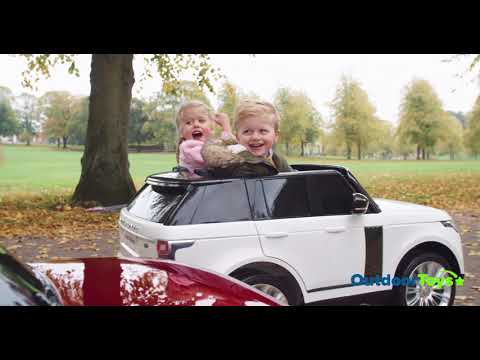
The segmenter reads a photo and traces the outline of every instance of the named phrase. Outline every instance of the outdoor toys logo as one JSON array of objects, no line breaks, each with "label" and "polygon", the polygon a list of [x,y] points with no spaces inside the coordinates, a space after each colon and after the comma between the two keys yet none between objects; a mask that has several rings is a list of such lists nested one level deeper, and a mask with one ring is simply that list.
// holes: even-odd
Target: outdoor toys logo
[{"label": "outdoor toys logo", "polygon": [[[357,286],[362,285],[371,286],[375,285],[380,286],[415,286],[419,283],[422,287],[426,285],[431,287],[442,288],[445,286],[452,286],[455,281],[456,286],[463,286],[465,280],[452,271],[442,269],[439,273],[440,277],[435,277],[422,273],[418,274],[418,278],[407,278],[393,277],[389,274],[383,277],[377,274],[375,277],[367,277],[357,274],[352,275],[351,282],[353,286]],[[441,274],[449,274],[452,276],[441,276]]]}]

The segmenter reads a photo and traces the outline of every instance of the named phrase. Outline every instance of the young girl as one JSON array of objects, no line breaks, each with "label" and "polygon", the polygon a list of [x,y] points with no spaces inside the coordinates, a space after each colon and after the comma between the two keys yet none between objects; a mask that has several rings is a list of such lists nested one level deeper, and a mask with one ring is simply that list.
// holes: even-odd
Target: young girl
[{"label": "young girl", "polygon": [[183,104],[178,111],[176,118],[176,124],[178,133],[177,148],[177,163],[188,170],[190,177],[195,178],[199,176],[194,173],[194,169],[201,169],[205,167],[205,162],[201,154],[201,150],[204,144],[213,133],[213,128],[215,123],[219,125],[222,130],[221,139],[227,142],[231,141],[235,143],[231,130],[229,120],[226,114],[219,113],[213,115],[209,107],[201,101],[194,100]]}]

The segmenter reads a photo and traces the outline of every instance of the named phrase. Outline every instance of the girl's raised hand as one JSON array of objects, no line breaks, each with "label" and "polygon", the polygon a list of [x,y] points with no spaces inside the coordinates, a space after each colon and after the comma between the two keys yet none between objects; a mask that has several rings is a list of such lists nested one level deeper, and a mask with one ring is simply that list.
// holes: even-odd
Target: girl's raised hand
[{"label": "girl's raised hand", "polygon": [[217,113],[213,115],[213,119],[217,125],[219,125],[222,129],[222,130],[227,132],[231,132],[230,123],[229,119],[227,114],[223,113]]}]

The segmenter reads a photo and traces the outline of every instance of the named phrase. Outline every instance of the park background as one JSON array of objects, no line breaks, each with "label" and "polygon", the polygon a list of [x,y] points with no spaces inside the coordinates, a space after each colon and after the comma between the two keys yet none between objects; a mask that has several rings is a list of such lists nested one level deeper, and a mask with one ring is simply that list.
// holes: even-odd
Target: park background
[{"label": "park background", "polygon": [[[211,66],[211,81],[201,84],[191,70],[172,84],[162,80],[157,73],[144,70],[138,55],[135,64],[135,84],[128,117],[128,152],[129,170],[137,190],[148,174],[171,170],[175,165],[175,111],[184,100],[199,99],[233,119],[235,106],[244,98],[254,98],[271,101],[281,113],[280,140],[276,147],[292,163],[338,164],[348,167],[372,196],[417,203],[447,210],[459,225],[463,239],[469,277],[473,285],[459,299],[468,305],[476,302],[478,292],[480,227],[478,221],[480,214],[480,105],[477,57],[448,55],[214,55],[204,58]],[[115,256],[117,243],[116,223],[118,213],[92,213],[71,203],[71,196],[79,180],[89,117],[89,56],[69,57],[50,66],[48,76],[43,75],[36,81],[30,57],[0,55],[0,61],[5,65],[0,81],[0,243],[21,259],[27,261],[77,256]]]}]

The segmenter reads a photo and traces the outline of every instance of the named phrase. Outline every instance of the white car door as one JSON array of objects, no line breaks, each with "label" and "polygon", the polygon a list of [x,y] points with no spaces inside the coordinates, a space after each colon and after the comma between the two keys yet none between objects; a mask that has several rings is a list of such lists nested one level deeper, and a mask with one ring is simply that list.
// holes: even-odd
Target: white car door
[{"label": "white car door", "polygon": [[[350,214],[351,210],[352,191],[342,176],[334,172],[325,172],[325,174],[303,176],[295,174],[280,178],[275,178],[256,181],[255,190],[250,185],[250,191],[255,191],[255,205],[256,224],[264,255],[283,260],[295,268],[303,280],[308,292],[351,286],[351,278],[353,274],[363,274],[365,269],[365,242],[364,219],[362,215]],[[265,194],[266,203],[264,208],[261,200],[261,192]]]},{"label": "white car door", "polygon": [[221,272],[225,271],[245,259],[261,257],[262,253],[256,227],[251,217],[251,211],[245,187],[245,182],[241,179],[227,180],[205,186],[196,185],[190,192],[190,197],[175,215],[170,227],[175,233],[176,240],[193,240],[193,245],[179,250],[176,254],[175,260]]}]

